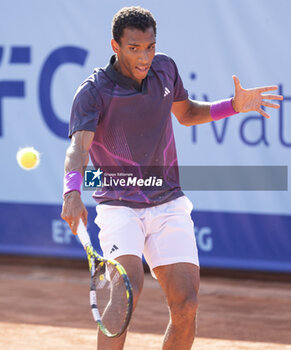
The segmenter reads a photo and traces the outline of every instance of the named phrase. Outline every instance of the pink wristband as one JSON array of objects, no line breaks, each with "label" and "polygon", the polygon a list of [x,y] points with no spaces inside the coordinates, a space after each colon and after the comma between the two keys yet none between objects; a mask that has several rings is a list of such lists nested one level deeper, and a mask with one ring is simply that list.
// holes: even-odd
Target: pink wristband
[{"label": "pink wristband", "polygon": [[211,116],[214,121],[219,120],[230,116],[238,113],[233,109],[232,102],[232,98],[230,98],[230,99],[218,101],[211,104],[210,111]]},{"label": "pink wristband", "polygon": [[83,178],[80,172],[76,171],[72,171],[68,173],[67,173],[64,178],[64,185],[63,196],[68,193],[75,190],[81,193],[81,189],[80,189],[83,179]]}]

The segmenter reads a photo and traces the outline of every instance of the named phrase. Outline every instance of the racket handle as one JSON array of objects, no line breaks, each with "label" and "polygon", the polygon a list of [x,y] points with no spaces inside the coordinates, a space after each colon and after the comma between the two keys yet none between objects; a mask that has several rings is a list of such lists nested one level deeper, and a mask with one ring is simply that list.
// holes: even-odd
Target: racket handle
[{"label": "racket handle", "polygon": [[87,231],[87,229],[84,224],[82,219],[80,219],[79,225],[77,230],[78,236],[85,250],[87,245],[91,244],[91,241],[89,235]]}]

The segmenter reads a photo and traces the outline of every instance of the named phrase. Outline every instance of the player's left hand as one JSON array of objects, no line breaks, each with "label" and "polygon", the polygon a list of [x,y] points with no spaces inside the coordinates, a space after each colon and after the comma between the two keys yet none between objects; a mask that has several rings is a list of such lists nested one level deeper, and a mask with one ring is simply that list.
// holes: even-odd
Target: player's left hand
[{"label": "player's left hand", "polygon": [[261,94],[269,91],[277,90],[279,86],[268,86],[256,88],[246,89],[242,88],[239,79],[234,74],[233,78],[235,86],[235,95],[232,102],[233,107],[236,112],[244,112],[255,111],[259,113],[266,118],[270,118],[270,115],[263,110],[261,106],[269,107],[277,109],[280,108],[280,104],[271,103],[263,100],[283,100],[283,96],[279,95],[269,94]]}]

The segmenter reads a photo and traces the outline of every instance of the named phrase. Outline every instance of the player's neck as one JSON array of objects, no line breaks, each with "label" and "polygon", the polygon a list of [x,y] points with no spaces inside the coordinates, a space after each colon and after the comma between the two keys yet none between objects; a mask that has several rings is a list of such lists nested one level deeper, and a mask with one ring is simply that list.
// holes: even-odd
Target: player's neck
[{"label": "player's neck", "polygon": [[113,64],[114,69],[119,73],[125,77],[134,80],[140,87],[142,83],[142,80],[139,80],[132,78],[125,68],[123,68],[121,63],[120,62],[116,56],[116,59],[114,63]]}]

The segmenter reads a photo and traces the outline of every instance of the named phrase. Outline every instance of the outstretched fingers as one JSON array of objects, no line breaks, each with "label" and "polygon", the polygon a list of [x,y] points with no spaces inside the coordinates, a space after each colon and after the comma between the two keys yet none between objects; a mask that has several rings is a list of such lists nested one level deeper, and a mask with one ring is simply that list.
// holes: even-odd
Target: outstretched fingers
[{"label": "outstretched fingers", "polygon": [[259,113],[264,117],[268,119],[270,118],[270,115],[267,113],[261,108],[260,108],[256,111]]},{"label": "outstretched fingers", "polygon": [[266,94],[261,96],[263,97],[261,98],[266,99],[270,99],[279,100],[283,100],[283,96],[281,95]]},{"label": "outstretched fingers", "polygon": [[274,85],[272,86],[268,86],[255,88],[256,90],[262,93],[262,92],[273,91],[278,89],[278,86]]},{"label": "outstretched fingers", "polygon": [[[275,103],[267,102],[269,101],[263,101],[266,100],[283,100],[283,96],[282,95],[262,94],[261,96],[264,100],[262,100],[261,105],[267,107],[278,109],[280,108],[280,105]],[[269,118],[271,117],[265,112],[261,109],[260,112],[264,117]],[[268,87],[266,88],[270,88],[272,87]]]},{"label": "outstretched fingers", "polygon": [[280,105],[264,101],[262,101],[261,104],[262,105],[266,107],[276,108],[276,109],[280,108]]},{"label": "outstretched fingers", "polygon": [[275,100],[279,101],[283,100],[283,96],[276,94],[263,94],[266,92],[278,90],[278,86],[276,85],[266,86],[247,89],[242,88],[239,80],[237,76],[233,75],[232,77],[235,85],[234,108],[237,111],[243,112],[256,111],[269,120],[270,115],[264,111],[263,107],[267,107],[276,109],[280,108],[280,104],[272,103],[274,101],[265,101],[268,100]]}]

